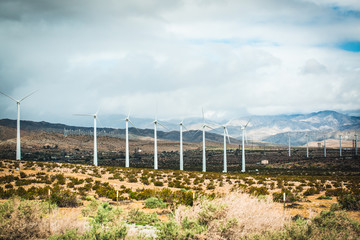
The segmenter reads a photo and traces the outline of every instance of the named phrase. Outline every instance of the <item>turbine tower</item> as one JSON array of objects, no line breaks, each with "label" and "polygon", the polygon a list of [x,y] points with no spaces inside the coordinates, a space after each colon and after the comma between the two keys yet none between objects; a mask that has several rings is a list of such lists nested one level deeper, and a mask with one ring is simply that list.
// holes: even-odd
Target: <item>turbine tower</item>
[{"label": "turbine tower", "polygon": [[290,135],[290,131],[288,134],[288,156],[291,157],[291,148]]},{"label": "turbine tower", "polygon": [[246,128],[248,125],[250,121],[250,119],[245,126],[241,125],[239,126],[241,126],[242,134],[242,168],[241,172],[245,172],[245,134]]},{"label": "turbine tower", "polygon": [[97,113],[93,114],[75,114],[73,115],[80,116],[92,116],[94,120],[94,149],[93,160],[93,164],[96,166],[98,166],[97,149],[97,130],[96,132],[97,128],[96,126],[97,122]]},{"label": "turbine tower", "polygon": [[206,144],[205,134],[206,128],[213,129],[212,127],[208,126],[205,122],[204,112],[202,108],[203,122],[202,128],[203,142],[203,153],[201,154],[203,154],[202,158],[203,156],[202,167],[202,172],[206,172],[206,149],[205,142]]},{"label": "turbine tower", "polygon": [[132,122],[130,119],[130,112],[127,117],[124,119],[126,124],[126,154],[125,167],[128,168],[129,166],[129,140],[128,129],[128,125],[129,121],[136,129],[136,127]]},{"label": "turbine tower", "polygon": [[308,134],[304,135],[306,136],[306,147],[307,145],[306,152],[306,157],[309,158],[309,153],[308,140]]},{"label": "turbine tower", "polygon": [[183,128],[185,128],[185,129],[187,128],[183,125],[183,121],[182,120],[179,124],[180,128],[180,170],[183,170],[183,163],[184,165],[183,160]]},{"label": "turbine tower", "polygon": [[222,126],[224,130],[224,135],[223,133],[224,141],[224,168],[223,172],[226,173],[227,173],[227,156],[226,149],[227,151],[226,144],[226,139],[227,137],[230,145],[230,138],[228,133],[227,126],[225,125],[223,126]]},{"label": "turbine tower", "polygon": [[354,135],[355,143],[354,141],[355,149],[355,156],[359,155],[358,154],[357,147],[357,134]]},{"label": "turbine tower", "polygon": [[157,170],[158,168],[158,163],[157,146],[157,124],[158,124],[166,129],[166,127],[160,123],[157,119],[157,118],[156,116],[154,122],[153,120],[154,126],[154,169]]},{"label": "turbine tower", "polygon": [[339,154],[340,152],[340,157],[342,157],[342,152],[341,139],[342,135],[339,135],[339,141],[340,147],[340,151]]},{"label": "turbine tower", "polygon": [[21,152],[20,135],[20,103],[27,98],[36,92],[37,91],[35,91],[31,93],[22,98],[23,99],[17,100],[10,96],[4,93],[0,92],[3,95],[9,98],[17,103],[17,137],[16,154],[16,160],[21,160]]},{"label": "turbine tower", "polygon": [[324,136],[324,156],[326,159],[326,136]]}]

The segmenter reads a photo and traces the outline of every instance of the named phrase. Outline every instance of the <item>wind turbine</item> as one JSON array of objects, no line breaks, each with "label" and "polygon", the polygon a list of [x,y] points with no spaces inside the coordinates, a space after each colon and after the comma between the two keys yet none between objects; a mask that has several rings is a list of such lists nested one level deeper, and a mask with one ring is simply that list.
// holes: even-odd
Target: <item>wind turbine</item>
[{"label": "wind turbine", "polygon": [[185,126],[184,127],[183,122],[182,120],[179,124],[180,128],[180,170],[183,170],[183,128],[185,128],[187,130]]},{"label": "wind turbine", "polygon": [[340,149],[339,155],[340,153],[340,157],[342,157],[342,152],[341,139],[342,135],[339,135],[339,139]]},{"label": "wind turbine", "polygon": [[304,135],[306,136],[306,143],[307,147],[306,152],[306,157],[309,158],[309,153],[308,140],[308,134]]},{"label": "wind turbine", "polygon": [[357,135],[355,132],[354,139],[355,143],[354,141],[355,148],[355,156],[359,155],[358,154],[357,147]]},{"label": "wind turbine", "polygon": [[158,163],[157,146],[157,124],[158,124],[166,129],[168,129],[165,126],[160,123],[157,119],[157,118],[156,116],[154,122],[153,120],[154,126],[154,169],[157,170],[158,168]]},{"label": "wind turbine", "polygon": [[205,141],[206,143],[205,134],[206,128],[212,129],[214,129],[205,123],[204,112],[202,108],[203,122],[202,128],[203,142],[203,153],[202,170],[204,172],[206,172],[206,150]]},{"label": "wind turbine", "polygon": [[250,119],[245,126],[241,125],[239,126],[241,126],[242,134],[242,170],[240,171],[245,172],[245,134],[246,128],[248,125],[250,121]]},{"label": "wind turbine", "polygon": [[291,157],[291,148],[290,135],[290,131],[288,134],[288,156]]},{"label": "wind turbine", "polygon": [[97,128],[96,126],[97,120],[97,113],[99,112],[94,113],[96,114],[75,114],[73,115],[80,116],[92,116],[94,119],[94,151],[93,164],[96,166],[98,166],[97,149],[97,131],[96,133]]},{"label": "wind turbine", "polygon": [[0,92],[3,95],[9,98],[17,103],[17,137],[16,154],[16,160],[21,160],[21,152],[20,135],[20,103],[27,98],[36,92],[37,90],[27,95],[21,99],[19,100],[17,100],[10,96],[4,93]]},{"label": "wind turbine", "polygon": [[225,125],[223,126],[222,126],[224,130],[224,135],[223,133],[224,137],[224,168],[223,172],[226,173],[227,171],[227,161],[226,146],[226,139],[227,137],[230,145],[230,138],[228,133],[227,126]]},{"label": "wind turbine", "polygon": [[127,117],[124,119],[126,123],[126,154],[125,167],[128,168],[129,166],[129,144],[128,129],[128,125],[129,121],[136,129],[136,127],[132,122],[130,119],[130,112]]},{"label": "wind turbine", "polygon": [[326,159],[326,136],[324,136],[324,156]]}]

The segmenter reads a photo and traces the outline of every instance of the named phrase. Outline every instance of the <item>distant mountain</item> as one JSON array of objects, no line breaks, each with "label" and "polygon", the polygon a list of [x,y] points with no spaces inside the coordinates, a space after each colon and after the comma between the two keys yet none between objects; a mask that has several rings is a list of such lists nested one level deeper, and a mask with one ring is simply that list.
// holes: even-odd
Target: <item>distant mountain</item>
[{"label": "distant mountain", "polygon": [[[321,111],[316,113],[304,114],[261,116],[252,116],[235,119],[228,122],[223,122],[205,121],[215,129],[207,132],[206,135],[207,140],[221,142],[223,141],[223,131],[221,125],[227,125],[229,134],[231,135],[233,143],[239,143],[236,139],[240,139],[242,135],[241,125],[245,125],[250,120],[249,124],[246,130],[247,139],[255,141],[262,141],[280,144],[288,144],[288,133],[290,132],[293,137],[292,144],[297,145],[304,145],[306,142],[305,134],[308,134],[310,140],[318,141],[323,139],[324,135],[330,138],[337,138],[340,133],[346,138],[354,135],[356,131],[360,131],[360,117],[347,115],[333,111]],[[79,127],[43,122],[21,121],[21,128],[24,130],[38,130],[59,132],[73,134],[79,133],[84,134],[91,134],[94,128],[88,127]],[[187,118],[183,120],[185,128],[190,131],[184,132],[184,141],[191,142],[198,142],[202,140],[201,129],[203,118]],[[153,124],[151,119],[137,118],[132,119],[138,129],[132,128],[129,130],[133,137],[140,137],[153,138]],[[169,120],[165,121],[161,121],[166,128],[158,127],[158,138],[162,139],[178,141],[179,135],[179,120]],[[125,132],[123,128],[104,128],[100,126],[98,129],[99,135],[106,135],[118,137],[124,137]],[[0,125],[16,128],[16,120],[4,119],[0,121]],[[123,124],[125,116],[119,115],[104,119],[103,122],[108,122],[112,119],[117,121]]]},{"label": "distant mountain", "polygon": [[[93,135],[93,127],[85,127],[71,126],[63,124],[55,123],[26,121],[22,119],[21,124],[21,130],[34,131],[39,131],[52,132],[63,133],[64,135],[73,134],[77,135],[82,134]],[[97,136],[110,136],[114,137],[125,138],[125,129],[105,128],[97,127]],[[129,127],[129,133],[134,138],[139,138],[137,139],[146,138],[153,138],[154,134],[154,129],[145,129]],[[183,140],[186,142],[198,142],[202,141],[202,131],[189,130],[183,132]],[[157,132],[158,139],[168,140],[175,141],[179,141],[179,131],[172,131],[166,132],[159,130]],[[222,142],[224,137],[220,134],[207,132],[206,135],[206,139],[209,141]],[[0,126],[3,126],[12,128],[16,128],[16,120],[2,119],[0,122]],[[237,144],[240,142],[236,139],[231,137],[231,142]]]}]

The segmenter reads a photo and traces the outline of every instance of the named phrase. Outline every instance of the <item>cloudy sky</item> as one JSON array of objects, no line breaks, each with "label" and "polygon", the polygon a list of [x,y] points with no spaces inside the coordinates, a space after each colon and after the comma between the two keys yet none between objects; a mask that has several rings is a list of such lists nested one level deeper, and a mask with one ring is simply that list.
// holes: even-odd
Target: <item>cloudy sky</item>
[{"label": "cloudy sky", "polygon": [[[168,0],[111,0],[107,1],[93,0],[64,0],[60,1],[38,0],[0,0],[0,90],[18,100],[35,90],[40,90],[22,102],[21,118],[29,120],[91,125],[91,119],[87,120],[71,115],[75,113],[95,113],[99,108],[99,115],[105,116],[131,113],[135,116],[152,118],[156,114],[163,119],[201,116],[201,106],[209,119],[227,119],[249,115],[265,115],[303,113],[324,110],[338,110],[343,111],[360,109],[360,0],[241,0]],[[0,118],[16,119],[16,104],[4,96],[0,96]]]}]

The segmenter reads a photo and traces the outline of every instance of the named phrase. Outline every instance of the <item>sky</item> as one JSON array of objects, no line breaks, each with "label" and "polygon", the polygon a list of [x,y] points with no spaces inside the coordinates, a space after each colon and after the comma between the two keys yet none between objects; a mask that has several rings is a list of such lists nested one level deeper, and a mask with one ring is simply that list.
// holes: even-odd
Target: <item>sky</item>
[{"label": "sky", "polygon": [[[351,111],[360,109],[360,0],[221,0],[151,0],[147,1],[135,0],[65,0],[59,1],[37,0],[0,0],[0,91],[16,99],[20,99],[34,91],[38,91],[21,102],[21,119],[62,123],[73,125],[92,125],[92,119],[72,115],[80,113],[98,113],[102,118],[129,114],[142,118],[179,119],[190,117],[201,117],[201,109],[204,108],[206,118],[214,120],[232,119],[243,116],[306,113],[324,110]],[[0,94],[0,118],[16,119],[16,103]],[[117,123],[109,123],[112,127],[121,125]]]}]

